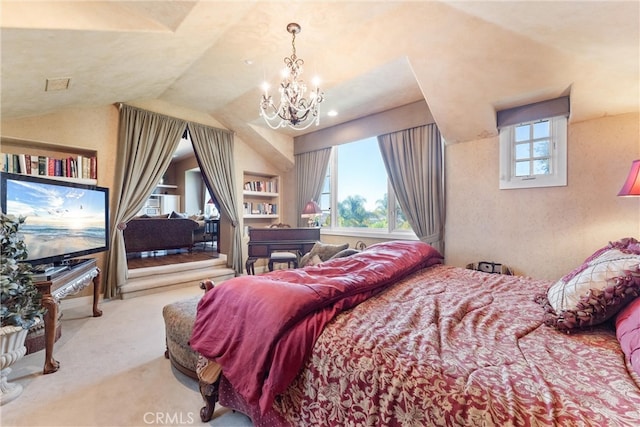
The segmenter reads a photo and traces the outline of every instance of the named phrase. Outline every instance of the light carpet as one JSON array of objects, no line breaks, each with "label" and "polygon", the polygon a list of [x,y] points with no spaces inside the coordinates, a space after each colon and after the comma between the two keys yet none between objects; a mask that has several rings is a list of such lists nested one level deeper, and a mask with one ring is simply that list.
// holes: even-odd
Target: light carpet
[{"label": "light carpet", "polygon": [[196,381],[175,370],[164,356],[165,347],[164,322],[161,309],[167,304],[202,293],[196,286],[123,300],[112,300],[101,303],[103,317],[93,318],[88,305],[63,310],[61,339],[54,346],[54,356],[62,365],[56,373],[43,375],[44,350],[27,356],[15,363],[9,376],[9,382],[20,383],[24,389],[18,398],[0,407],[0,423],[3,427],[16,426],[72,426],[76,427],[95,426],[186,426],[190,425],[233,426],[252,426],[250,419],[242,414],[218,406],[211,422],[201,423],[199,411],[203,404]]}]

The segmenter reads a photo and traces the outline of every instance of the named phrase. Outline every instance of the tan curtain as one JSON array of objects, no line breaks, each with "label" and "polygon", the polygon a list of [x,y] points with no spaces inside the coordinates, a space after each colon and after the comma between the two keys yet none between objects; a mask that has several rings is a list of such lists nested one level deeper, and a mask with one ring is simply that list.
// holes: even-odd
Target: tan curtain
[{"label": "tan curtain", "polygon": [[443,143],[438,129],[435,124],[427,125],[379,136],[378,141],[389,179],[399,204],[409,223],[420,240],[430,244],[444,254],[445,195],[444,190]]},{"label": "tan curtain", "polygon": [[112,197],[115,202],[115,208],[111,215],[111,243],[108,255],[105,282],[104,298],[111,298],[118,295],[118,286],[125,283],[128,277],[126,254],[122,230],[125,224],[140,210],[166,170],[186,128],[186,122],[181,120],[143,110],[122,104],[120,109],[117,162],[122,166],[115,168],[115,179]]},{"label": "tan curtain", "polygon": [[228,131],[209,127],[194,123],[189,123],[189,129],[194,150],[204,181],[209,191],[216,199],[220,205],[222,215],[228,217],[233,228],[232,240],[227,258],[227,266],[233,269],[238,276],[243,273],[242,254],[242,234],[238,214],[239,210],[236,194],[235,174],[233,150],[233,133]]},{"label": "tan curtain", "polygon": [[311,200],[318,202],[321,195],[323,185],[331,153],[331,147],[325,149],[299,154],[295,156],[295,161],[297,177],[297,216],[298,226],[302,227],[307,225],[307,220],[300,217],[306,204]]}]

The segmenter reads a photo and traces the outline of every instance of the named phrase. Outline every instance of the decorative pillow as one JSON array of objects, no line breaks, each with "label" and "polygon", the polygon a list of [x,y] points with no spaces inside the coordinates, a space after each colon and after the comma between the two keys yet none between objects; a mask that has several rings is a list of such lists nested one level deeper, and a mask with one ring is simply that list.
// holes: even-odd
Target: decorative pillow
[{"label": "decorative pillow", "polygon": [[185,218],[185,216],[181,214],[174,211],[173,210],[169,216],[169,218]]},{"label": "decorative pillow", "polygon": [[322,261],[326,261],[339,252],[349,247],[349,244],[347,243],[341,245],[325,244],[321,242],[316,242],[309,253],[305,254],[301,259],[300,263],[300,267],[306,266],[314,255],[318,255]]},{"label": "decorative pillow", "polygon": [[538,295],[535,300],[545,308],[545,324],[570,333],[573,329],[600,324],[612,317],[629,302],[640,294],[640,246],[636,240],[629,238],[612,243],[594,253],[580,266],[551,286],[544,295]]},{"label": "decorative pillow", "polygon": [[359,253],[360,251],[356,249],[348,248],[337,253],[330,258],[331,259],[340,258],[350,256],[356,253]]},{"label": "decorative pillow", "polygon": [[619,312],[616,317],[615,323],[616,329],[616,334],[619,342],[628,362],[636,373],[640,376],[640,298],[636,298]]},{"label": "decorative pillow", "polygon": [[315,255],[308,261],[307,266],[314,266],[322,263],[323,262],[318,255]]}]

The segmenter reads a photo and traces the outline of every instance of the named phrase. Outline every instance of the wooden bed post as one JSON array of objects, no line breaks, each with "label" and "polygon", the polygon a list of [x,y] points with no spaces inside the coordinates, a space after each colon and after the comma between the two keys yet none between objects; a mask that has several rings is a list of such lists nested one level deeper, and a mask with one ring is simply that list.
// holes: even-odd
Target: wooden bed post
[{"label": "wooden bed post", "polygon": [[220,377],[212,384],[199,380],[199,389],[204,401],[205,401],[205,406],[202,407],[200,411],[200,417],[202,422],[207,422],[211,420],[215,407],[215,405],[218,400],[218,394],[220,382]]}]

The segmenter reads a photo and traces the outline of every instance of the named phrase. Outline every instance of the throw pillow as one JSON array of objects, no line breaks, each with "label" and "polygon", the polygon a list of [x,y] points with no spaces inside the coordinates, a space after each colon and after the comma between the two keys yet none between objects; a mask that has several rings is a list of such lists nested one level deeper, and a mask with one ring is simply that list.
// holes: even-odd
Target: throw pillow
[{"label": "throw pillow", "polygon": [[582,265],[565,276],[550,287],[545,294],[536,296],[536,301],[544,307],[545,311],[544,319],[546,324],[568,333],[579,328],[600,324],[612,317],[629,302],[640,294],[640,246],[635,239],[625,239],[610,244],[591,255]]},{"label": "throw pillow", "polygon": [[349,248],[342,250],[331,257],[330,259],[334,259],[338,258],[347,257],[360,252],[359,250],[350,248]]},{"label": "throw pillow", "polygon": [[314,254],[319,256],[321,260],[325,261],[329,259],[336,254],[343,250],[348,248],[350,244],[346,243],[341,245],[326,244],[320,243],[316,243],[312,251]]},{"label": "throw pillow", "polygon": [[307,264],[307,266],[313,266],[318,265],[322,263],[322,261],[318,255],[314,255],[309,261]]},{"label": "throw pillow", "polygon": [[640,298],[636,298],[617,314],[615,322],[616,330],[616,335],[628,362],[636,373],[640,376]]},{"label": "throw pillow", "polygon": [[347,243],[341,245],[325,244],[321,242],[316,242],[309,253],[305,254],[301,259],[300,263],[300,267],[306,266],[309,262],[309,261],[313,256],[318,255],[322,261],[326,261],[334,255],[343,250],[348,248],[349,244]]},{"label": "throw pillow", "polygon": [[183,215],[174,211],[173,210],[169,216],[169,218],[186,218]]}]

